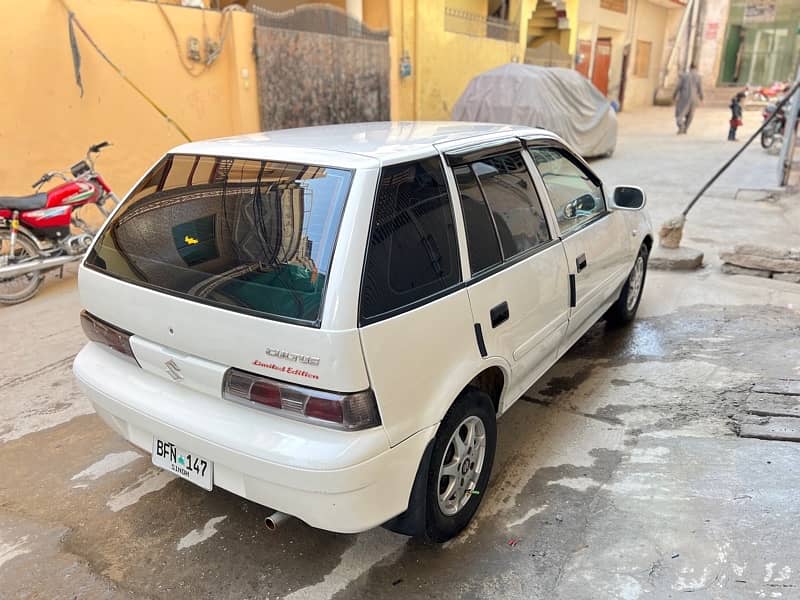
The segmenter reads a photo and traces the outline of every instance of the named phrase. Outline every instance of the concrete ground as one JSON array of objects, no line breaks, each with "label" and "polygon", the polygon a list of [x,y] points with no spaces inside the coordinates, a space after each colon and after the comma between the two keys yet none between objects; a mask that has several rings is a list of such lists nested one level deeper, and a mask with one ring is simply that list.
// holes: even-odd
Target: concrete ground
[{"label": "concrete ground", "polygon": [[[458,538],[442,546],[428,545],[378,529],[359,535],[338,535],[315,530],[296,520],[269,534],[263,524],[270,511],[218,489],[208,493],[160,471],[102,424],[72,381],[69,365],[84,341],[77,319],[79,305],[73,269],[62,282],[51,278],[37,297],[22,305],[0,309],[0,541],[0,598],[292,598],[499,598],[584,600],[692,597],[721,599],[800,598],[800,547],[795,541],[800,512],[800,444],[737,438],[730,425],[751,385],[777,379],[800,379],[800,284],[719,274],[717,252],[738,241],[800,246],[800,197],[764,199],[763,194],[733,196],[739,187],[761,188],[774,182],[776,159],[755,146],[689,217],[685,242],[707,252],[707,268],[694,273],[649,272],[638,320],[626,331],[607,331],[601,322],[499,421],[499,449],[491,487],[473,524]],[[726,142],[726,110],[701,109],[688,136],[675,136],[668,108],[621,115],[619,148],[613,158],[592,163],[608,182],[644,185],[655,225],[675,214],[736,145]],[[748,113],[745,133],[756,128],[758,115]]]}]

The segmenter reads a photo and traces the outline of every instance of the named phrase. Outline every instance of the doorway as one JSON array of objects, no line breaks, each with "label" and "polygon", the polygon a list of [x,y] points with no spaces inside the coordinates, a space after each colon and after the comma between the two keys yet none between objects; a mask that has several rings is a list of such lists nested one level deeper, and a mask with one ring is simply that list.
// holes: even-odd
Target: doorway
[{"label": "doorway", "polygon": [[744,38],[743,29],[741,25],[731,25],[728,29],[728,33],[725,45],[724,50],[720,80],[721,83],[733,83],[738,82],[741,62],[741,51]]},{"label": "doorway", "polygon": [[594,65],[592,73],[592,82],[604,95],[608,95],[609,77],[611,62],[612,47],[611,38],[598,38],[595,45],[595,52]]}]

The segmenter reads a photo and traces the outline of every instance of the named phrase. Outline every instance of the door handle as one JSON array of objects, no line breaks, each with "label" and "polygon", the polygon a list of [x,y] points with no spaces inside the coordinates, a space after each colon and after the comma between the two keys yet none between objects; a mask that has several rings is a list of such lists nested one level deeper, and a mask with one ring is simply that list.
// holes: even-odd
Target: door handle
[{"label": "door handle", "polygon": [[577,272],[580,273],[588,265],[585,253],[583,253],[576,258],[576,264]]},{"label": "door handle", "polygon": [[508,303],[505,301],[490,309],[490,316],[492,328],[496,328],[501,324],[509,319],[509,310]]}]

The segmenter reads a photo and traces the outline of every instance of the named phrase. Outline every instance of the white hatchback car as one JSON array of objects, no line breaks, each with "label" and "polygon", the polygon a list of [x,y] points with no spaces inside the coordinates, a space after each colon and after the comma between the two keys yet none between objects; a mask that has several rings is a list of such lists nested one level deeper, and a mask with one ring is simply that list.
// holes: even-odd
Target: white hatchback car
[{"label": "white hatchback car", "polygon": [[106,223],[80,270],[82,322],[90,341],[75,359],[74,372],[99,414],[120,435],[152,455],[153,463],[210,491],[214,485],[327,530],[356,533],[378,525],[441,542],[459,533],[473,517],[487,486],[495,452],[497,419],[602,316],[615,323],[630,322],[637,310],[653,238],[640,188],[622,187],[607,196],[597,175],[558,138],[546,131],[516,126],[444,122],[440,123],[373,123],[296,129],[183,145],[166,154],[137,184]]}]

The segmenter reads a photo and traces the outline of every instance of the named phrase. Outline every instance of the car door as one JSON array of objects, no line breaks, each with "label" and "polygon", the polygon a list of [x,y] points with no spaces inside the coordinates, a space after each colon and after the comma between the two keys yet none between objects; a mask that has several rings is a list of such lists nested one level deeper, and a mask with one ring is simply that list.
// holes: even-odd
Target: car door
[{"label": "car door", "polygon": [[521,144],[514,144],[467,155],[448,154],[461,205],[470,270],[467,288],[483,357],[502,356],[511,367],[512,374],[507,397],[513,400],[549,367],[555,359],[568,325],[569,308],[568,269],[562,245],[552,230],[528,169]]},{"label": "car door", "polygon": [[618,293],[630,266],[627,261],[629,241],[624,219],[620,213],[608,210],[600,181],[581,160],[560,144],[551,141],[528,144],[528,148],[555,214],[561,239],[566,253],[573,289],[572,307],[566,343],[567,347],[585,332],[602,314]]}]

